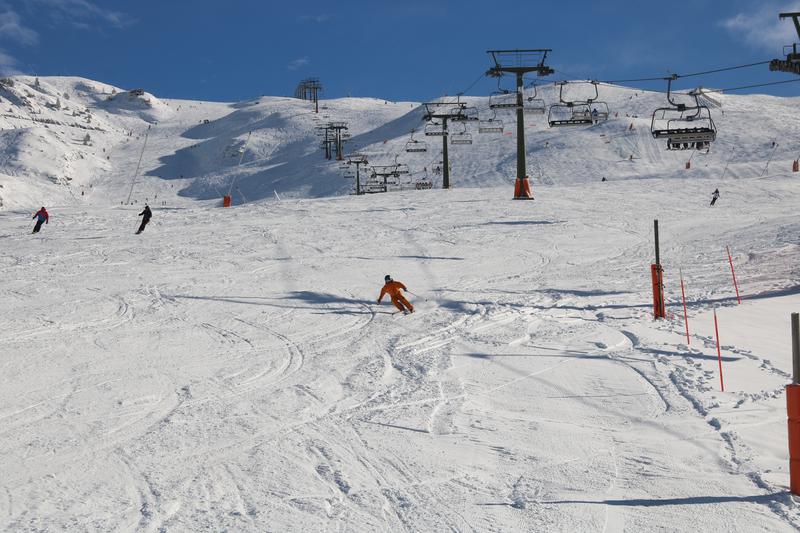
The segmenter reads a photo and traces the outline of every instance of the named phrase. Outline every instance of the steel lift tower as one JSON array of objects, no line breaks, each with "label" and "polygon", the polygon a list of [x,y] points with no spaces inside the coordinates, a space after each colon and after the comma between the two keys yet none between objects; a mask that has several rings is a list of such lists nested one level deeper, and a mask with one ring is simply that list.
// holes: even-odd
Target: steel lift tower
[{"label": "steel lift tower", "polygon": [[524,133],[524,114],[523,103],[524,75],[533,72],[542,77],[555,73],[553,69],[545,65],[546,56],[552,49],[532,49],[530,50],[492,50],[488,51],[494,64],[488,71],[486,75],[499,78],[507,73],[515,75],[516,79],[517,101],[516,105],[517,117],[517,172],[514,199],[533,199],[526,170],[526,153]]}]

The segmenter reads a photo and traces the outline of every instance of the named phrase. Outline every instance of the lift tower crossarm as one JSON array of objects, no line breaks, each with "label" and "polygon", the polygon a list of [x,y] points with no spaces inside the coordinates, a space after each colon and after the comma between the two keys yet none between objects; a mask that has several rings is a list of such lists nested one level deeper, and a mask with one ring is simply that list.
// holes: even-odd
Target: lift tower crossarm
[{"label": "lift tower crossarm", "polygon": [[783,20],[787,18],[792,18],[799,39],[800,37],[800,12],[788,12],[786,13],[779,13],[779,20]]}]

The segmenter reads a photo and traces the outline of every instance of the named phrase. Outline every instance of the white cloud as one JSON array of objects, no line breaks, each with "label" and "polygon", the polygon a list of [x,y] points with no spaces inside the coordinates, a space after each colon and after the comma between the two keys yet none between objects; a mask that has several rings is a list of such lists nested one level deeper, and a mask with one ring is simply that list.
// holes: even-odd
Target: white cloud
[{"label": "white cloud", "polygon": [[799,41],[792,19],[779,20],[778,14],[784,12],[795,12],[800,11],[800,2],[780,3],[768,2],[763,4],[757,10],[738,14],[721,22],[722,26],[731,32],[741,37],[743,41],[753,47],[772,52],[779,50],[784,46]]},{"label": "white cloud", "polygon": [[89,0],[25,0],[28,5],[35,5],[45,9],[48,16],[58,22],[67,22],[74,23],[81,20],[99,20],[108,25],[118,28],[130,25],[134,22],[127,14],[102,8]]},{"label": "white cloud", "polygon": [[310,62],[306,56],[301,58],[295,59],[290,62],[287,67],[290,70],[297,70],[302,67],[308,65]]},{"label": "white cloud", "polygon": [[0,13],[0,39],[7,41],[11,41],[16,44],[29,45],[35,45],[38,41],[38,33],[25,25],[18,14],[12,10],[7,8],[4,12]]}]

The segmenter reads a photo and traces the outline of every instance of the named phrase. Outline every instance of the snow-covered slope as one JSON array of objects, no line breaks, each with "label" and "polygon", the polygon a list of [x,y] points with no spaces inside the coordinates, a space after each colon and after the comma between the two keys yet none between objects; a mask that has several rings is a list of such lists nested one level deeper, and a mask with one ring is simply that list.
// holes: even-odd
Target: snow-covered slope
[{"label": "snow-covered slope", "polygon": [[[407,164],[412,172],[401,179],[409,187],[416,181],[441,181],[435,169],[441,165],[441,137],[424,137],[423,111],[418,103],[362,98],[326,99],[317,115],[309,103],[290,98],[267,97],[231,104],[160,99],[146,92],[128,91],[85,79],[13,77],[0,84],[0,143],[4,154],[0,162],[0,200],[5,208],[31,208],[43,204],[106,205],[123,201],[166,201],[171,205],[185,205],[184,199],[211,200],[231,192],[237,203],[273,197],[275,191],[285,197],[318,197],[348,194],[353,182],[342,178],[341,162],[325,160],[316,129],[327,121],[347,122],[350,136],[344,151],[366,154],[372,165]],[[665,103],[664,94],[600,85],[600,97],[611,109],[610,121],[589,127],[551,129],[542,115],[526,115],[528,168],[535,186],[592,182],[605,177],[619,179],[683,176],[697,178],[722,176],[739,179],[788,170],[799,153],[793,141],[800,133],[800,125],[795,118],[798,99],[727,95],[718,96],[723,108],[712,110],[720,133],[709,155],[665,151],[663,140],[654,140],[649,132],[650,114]],[[488,97],[463,99],[484,118],[503,120],[505,131],[480,135],[474,122],[463,130],[472,134],[473,145],[450,147],[452,187],[509,186],[516,173],[514,117],[510,111],[490,111]],[[404,148],[416,129],[415,139],[428,142],[428,152],[408,154]],[[541,86],[539,94],[548,104],[559,100],[556,86]],[[587,98],[586,84],[573,84],[567,97]],[[451,129],[459,133],[463,126],[452,123]],[[691,157],[691,170],[683,168]]]},{"label": "snow-covered slope", "polygon": [[[158,208],[145,234],[134,236],[137,210],[129,206],[56,208],[42,234],[30,237],[27,214],[0,212],[0,301],[0,530],[21,531],[791,531],[800,526],[800,512],[789,494],[783,387],[790,368],[787,313],[800,307],[798,192],[796,177],[726,181],[717,207],[707,207],[708,194],[719,181],[674,178],[542,187],[535,202],[512,202],[507,187],[273,202],[223,209],[206,206]],[[671,319],[651,321],[652,218],[659,219]],[[416,313],[399,317],[374,301],[387,272],[408,285]],[[718,308],[727,391],[720,393],[711,309]],[[687,282],[691,344],[685,340],[677,280],[680,267]],[[725,249],[730,244],[745,303],[736,306]]]}]

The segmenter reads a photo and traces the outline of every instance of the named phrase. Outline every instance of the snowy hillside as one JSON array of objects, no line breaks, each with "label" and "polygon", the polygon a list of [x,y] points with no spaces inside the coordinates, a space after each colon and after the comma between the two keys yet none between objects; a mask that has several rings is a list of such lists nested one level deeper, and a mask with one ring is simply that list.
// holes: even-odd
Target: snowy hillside
[{"label": "snowy hillside", "polygon": [[[4,208],[32,208],[40,204],[106,205],[123,201],[152,201],[160,192],[162,201],[184,204],[179,198],[217,200],[230,191],[237,203],[281,196],[310,198],[347,194],[353,187],[352,180],[343,179],[339,161],[325,161],[317,129],[326,122],[345,122],[350,130],[344,153],[365,153],[371,165],[407,164],[412,172],[402,182],[412,188],[415,181],[433,181],[440,186],[441,138],[424,136],[423,110],[418,103],[362,98],[325,100],[318,115],[309,103],[291,98],[267,97],[231,104],[160,99],[146,92],[128,91],[80,78],[43,78],[17,77],[5,79],[0,88],[0,141],[4,155],[0,163],[0,200]],[[589,127],[549,128],[541,115],[525,116],[529,174],[534,178],[534,186],[592,182],[604,176],[618,179],[684,176],[693,178],[720,177],[727,164],[726,177],[743,178],[787,171],[800,151],[794,141],[800,133],[800,126],[794,118],[798,100],[763,96],[718,95],[723,107],[712,111],[720,134],[709,155],[665,151],[663,140],[654,140],[649,131],[651,111],[667,102],[664,94],[600,85],[600,99],[608,104],[611,114],[607,122]],[[504,132],[479,134],[477,125],[451,124],[451,131],[472,134],[473,145],[450,147],[453,188],[509,185],[515,176],[515,132],[512,112],[488,109],[489,97],[463,99],[478,110],[481,118],[503,121]],[[566,98],[583,98],[593,96],[586,84],[569,84]],[[415,129],[414,139],[428,143],[427,153],[406,153],[405,147]],[[557,88],[551,84],[539,88],[539,94],[548,104],[558,101]],[[690,157],[691,170],[683,170]]]}]

